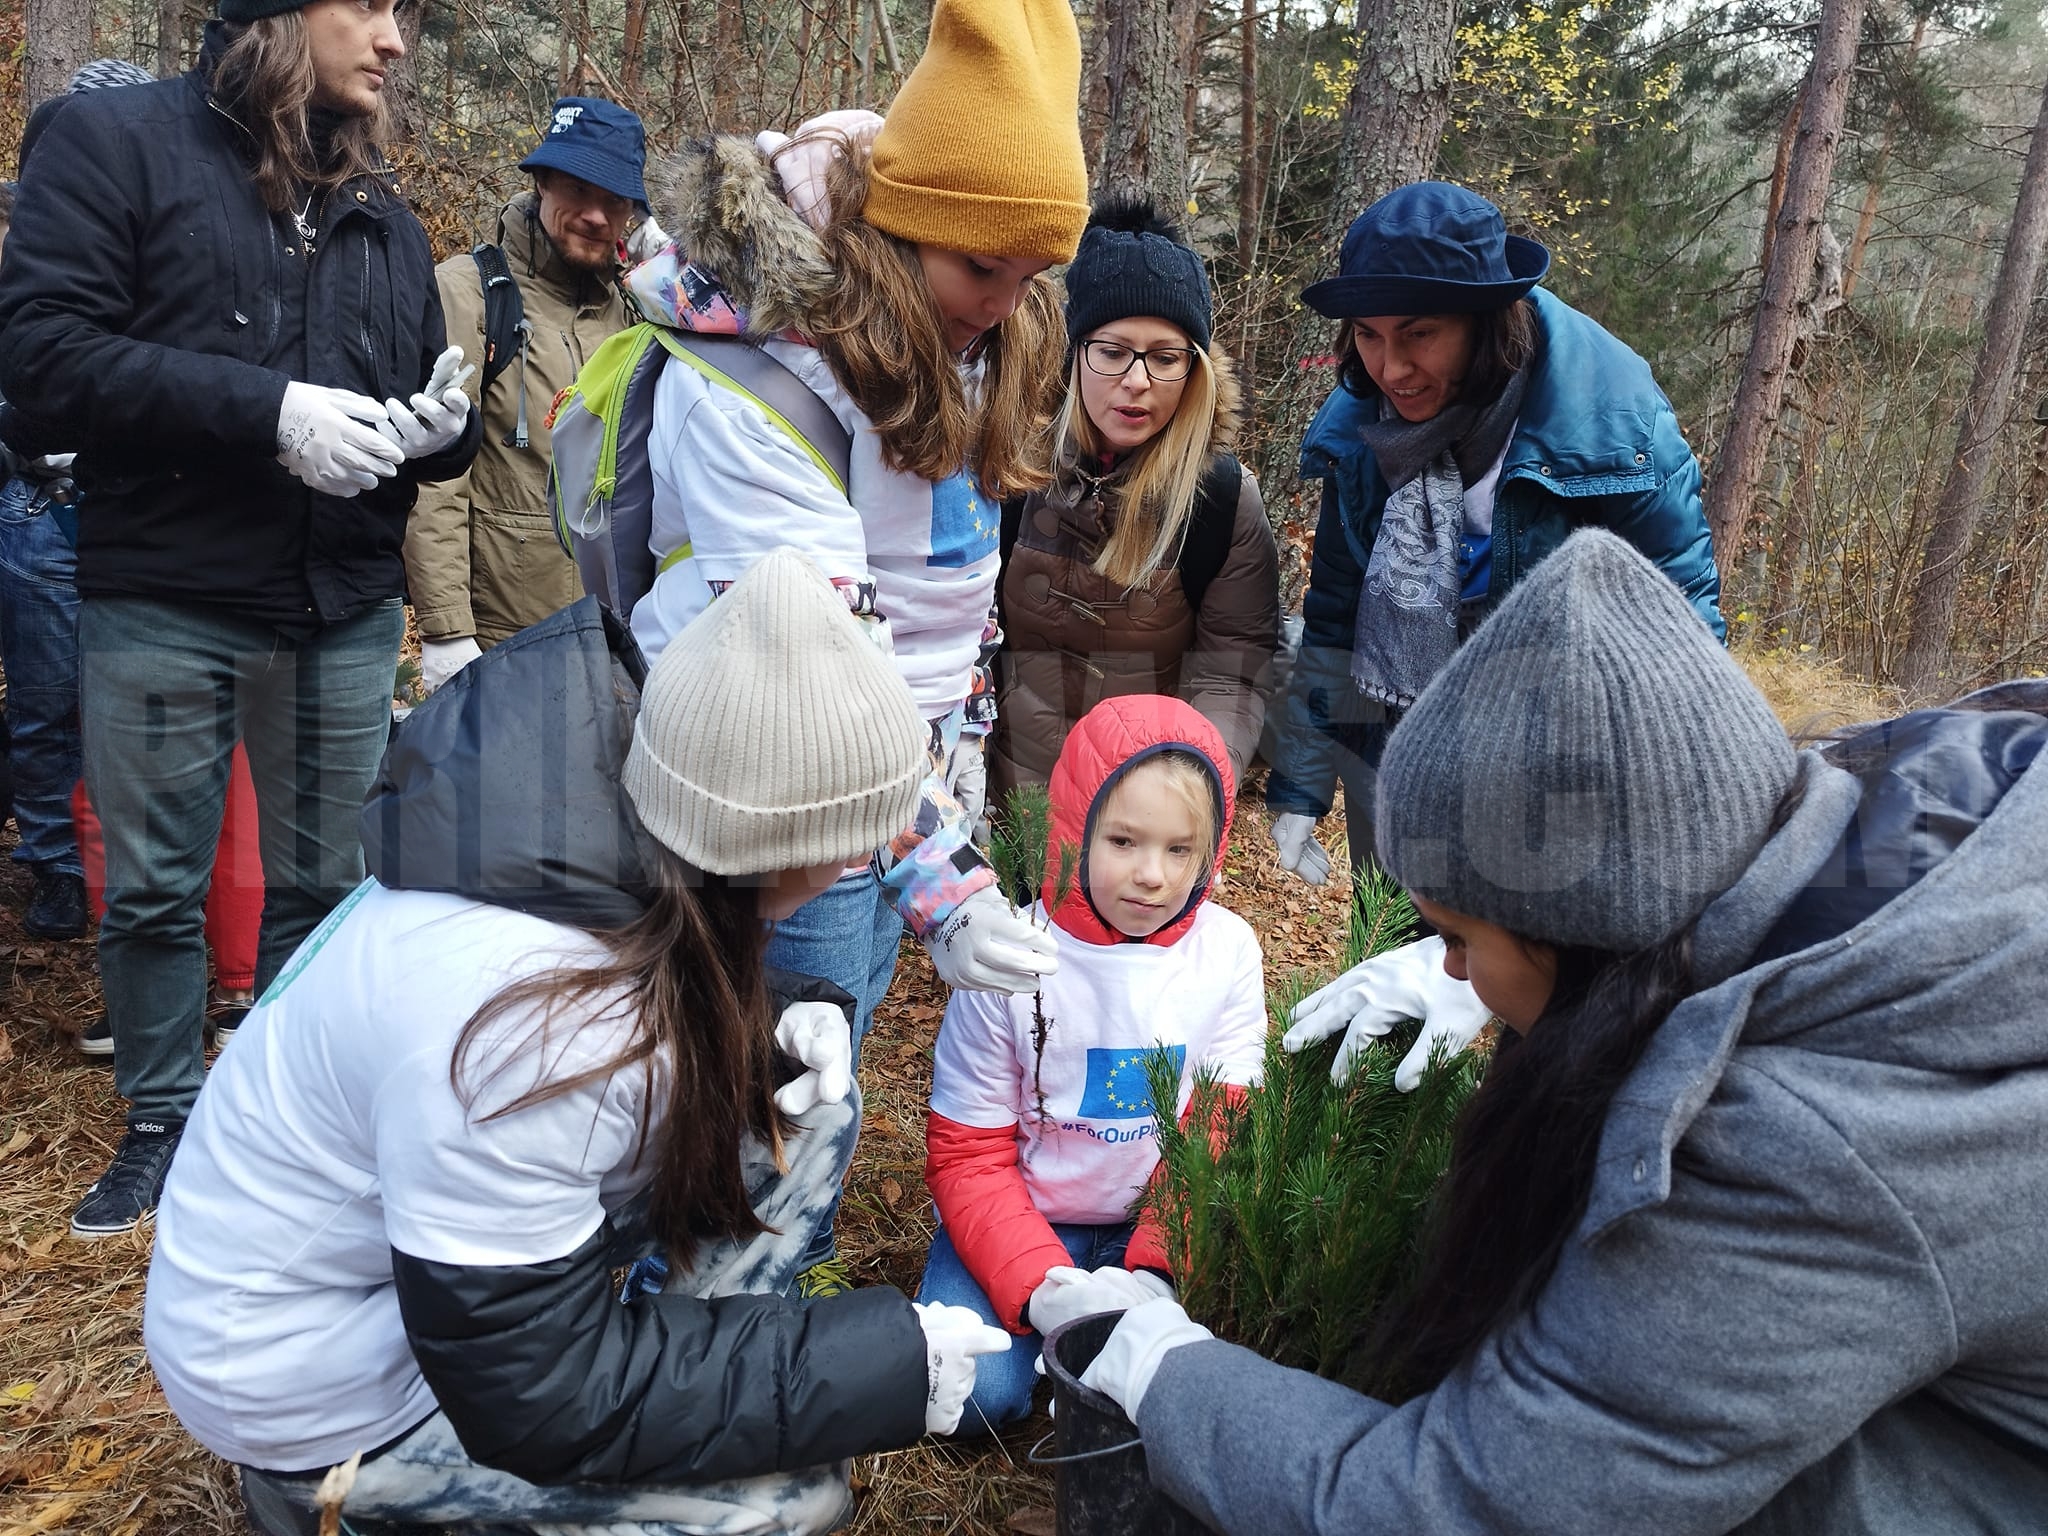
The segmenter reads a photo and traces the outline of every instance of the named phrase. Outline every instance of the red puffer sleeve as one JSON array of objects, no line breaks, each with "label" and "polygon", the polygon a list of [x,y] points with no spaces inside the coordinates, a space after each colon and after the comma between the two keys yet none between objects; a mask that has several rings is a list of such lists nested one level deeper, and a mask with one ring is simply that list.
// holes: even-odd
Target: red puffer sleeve
[{"label": "red puffer sleeve", "polygon": [[1020,1336],[1032,1330],[1023,1315],[1027,1302],[1050,1268],[1071,1264],[1071,1257],[1032,1202],[1018,1167],[1016,1127],[983,1128],[966,1126],[934,1112],[928,1116],[925,1178],[948,1234],[969,1273],[986,1293],[1004,1327]]}]

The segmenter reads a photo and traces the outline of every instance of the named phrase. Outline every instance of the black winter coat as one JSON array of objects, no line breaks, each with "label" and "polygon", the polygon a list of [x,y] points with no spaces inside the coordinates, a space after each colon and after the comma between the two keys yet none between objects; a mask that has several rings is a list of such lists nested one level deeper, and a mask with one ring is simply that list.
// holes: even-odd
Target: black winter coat
[{"label": "black winter coat", "polygon": [[386,178],[363,177],[332,191],[316,217],[320,235],[309,263],[291,219],[266,209],[250,177],[251,136],[207,90],[217,32],[199,69],[180,79],[71,97],[40,138],[0,266],[0,390],[48,439],[80,452],[74,472],[83,494],[77,586],[86,597],[135,596],[204,603],[302,635],[403,593],[402,540],[418,483],[460,475],[481,439],[478,417],[450,451],[409,463],[377,488],[347,500],[313,493],[276,462],[276,430],[286,384],[296,380],[400,399],[422,388],[446,337],[426,232]]}]

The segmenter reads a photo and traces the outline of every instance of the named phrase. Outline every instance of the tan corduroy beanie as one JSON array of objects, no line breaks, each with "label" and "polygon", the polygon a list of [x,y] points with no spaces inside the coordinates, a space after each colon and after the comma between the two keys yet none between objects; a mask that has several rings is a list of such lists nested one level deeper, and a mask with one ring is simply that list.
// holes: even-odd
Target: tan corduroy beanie
[{"label": "tan corduroy beanie", "polygon": [[863,215],[868,223],[901,239],[984,256],[1070,261],[1089,215],[1088,173],[1079,131],[1080,43],[1069,0],[937,0],[926,51],[901,87],[873,144],[870,186]]},{"label": "tan corduroy beanie", "polygon": [[928,765],[928,730],[894,664],[866,634],[831,583],[799,552],[783,547],[766,555],[672,640],[650,671],[621,780],[646,830],[692,866],[717,875],[753,875],[855,859],[871,853],[912,823]]}]

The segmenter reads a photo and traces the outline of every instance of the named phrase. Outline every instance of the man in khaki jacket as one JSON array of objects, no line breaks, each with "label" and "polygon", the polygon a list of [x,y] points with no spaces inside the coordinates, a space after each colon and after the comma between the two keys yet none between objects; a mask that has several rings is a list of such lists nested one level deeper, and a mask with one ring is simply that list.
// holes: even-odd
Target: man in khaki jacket
[{"label": "man in khaki jacket", "polygon": [[[571,97],[558,101],[547,131],[520,168],[533,172],[534,187],[511,198],[499,215],[497,241],[520,292],[530,336],[477,402],[484,416],[483,443],[467,476],[424,488],[409,522],[404,554],[408,587],[423,642],[422,680],[429,693],[487,647],[580,597],[578,570],[557,541],[548,513],[549,430],[544,423],[554,396],[571,382],[600,344],[630,321],[615,283],[618,244],[636,212],[645,210],[644,131],[637,115],[609,101]],[[450,340],[479,361],[485,356],[485,300],[477,262],[466,252],[441,263],[436,272]],[[466,387],[474,397],[484,387],[481,367]],[[516,445],[523,424],[526,446]]]}]

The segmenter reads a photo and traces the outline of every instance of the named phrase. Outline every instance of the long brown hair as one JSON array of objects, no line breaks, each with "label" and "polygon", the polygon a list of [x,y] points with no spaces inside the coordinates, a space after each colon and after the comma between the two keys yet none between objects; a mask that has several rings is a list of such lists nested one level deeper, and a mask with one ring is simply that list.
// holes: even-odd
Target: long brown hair
[{"label": "long brown hair", "polygon": [[[676,1264],[685,1266],[703,1234],[749,1237],[765,1230],[748,1196],[740,1161],[742,1139],[750,1134],[779,1150],[791,1125],[773,1103],[776,1063],[773,1008],[763,966],[768,927],[759,917],[755,887],[696,872],[662,849],[653,902],[637,921],[599,934],[612,953],[599,965],[559,967],[513,983],[487,1000],[464,1025],[451,1062],[450,1082],[466,1107],[517,1063],[534,1061],[536,1085],[484,1116],[489,1120],[542,1103],[621,1072],[647,1071],[651,1084],[641,1122],[638,1158],[651,1168],[651,1220]],[[554,1077],[568,1034],[596,1022],[629,1024],[626,1043],[608,1060]],[[492,1025],[530,1011],[536,1020],[521,1038],[501,1043],[484,1039]]]},{"label": "long brown hair", "polygon": [[[1538,353],[1539,337],[1532,300],[1521,298],[1502,309],[1475,313],[1474,355],[1460,385],[1455,404],[1487,405],[1497,398],[1511,376],[1530,364]],[[1335,343],[1340,382],[1351,393],[1362,398],[1375,398],[1381,393],[1366,370],[1355,346],[1358,317],[1341,321]]]},{"label": "long brown hair", "polygon": [[982,339],[984,370],[978,405],[970,402],[939,311],[923,276],[914,245],[877,229],[862,218],[869,178],[867,155],[860,151],[837,162],[829,184],[833,219],[822,239],[838,281],[810,335],[838,380],[875,427],[890,468],[939,482],[970,466],[986,492],[999,499],[1040,488],[1050,480],[1052,423],[1060,398],[1064,336],[1056,288],[1043,274],[1032,279],[1015,311]]},{"label": "long brown hair", "polygon": [[267,207],[278,213],[290,210],[308,192],[335,188],[359,176],[382,173],[388,168],[380,147],[388,126],[383,102],[371,114],[338,116],[323,153],[315,145],[311,126],[316,79],[312,50],[302,15],[295,10],[224,28],[226,47],[216,66],[210,88],[218,102],[250,136],[254,151],[254,182]]}]

